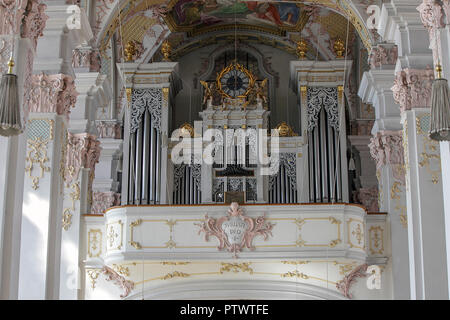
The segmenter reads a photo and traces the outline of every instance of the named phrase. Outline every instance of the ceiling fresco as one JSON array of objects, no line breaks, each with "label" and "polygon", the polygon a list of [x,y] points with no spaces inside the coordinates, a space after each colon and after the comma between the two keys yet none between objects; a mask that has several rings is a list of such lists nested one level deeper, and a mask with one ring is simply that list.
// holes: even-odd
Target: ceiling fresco
[{"label": "ceiling fresco", "polygon": [[221,26],[230,25],[231,28],[236,24],[243,25],[247,25],[263,29],[271,28],[292,31],[298,31],[304,25],[307,14],[302,8],[302,4],[286,3],[264,3],[253,1],[213,0],[174,0],[168,7],[168,13],[166,16],[166,21],[173,31],[186,31],[194,33],[198,32],[203,28],[207,28],[213,26]]}]

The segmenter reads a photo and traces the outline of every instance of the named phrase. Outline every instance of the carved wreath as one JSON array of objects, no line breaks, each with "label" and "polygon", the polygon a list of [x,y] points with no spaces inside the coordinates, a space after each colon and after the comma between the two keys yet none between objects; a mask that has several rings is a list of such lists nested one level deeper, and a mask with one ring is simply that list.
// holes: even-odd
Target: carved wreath
[{"label": "carved wreath", "polygon": [[[233,257],[237,259],[237,253],[242,251],[243,248],[246,247],[251,250],[256,249],[253,245],[253,240],[256,236],[260,235],[264,237],[264,240],[267,240],[269,235],[272,236],[272,229],[274,224],[265,221],[265,216],[261,216],[256,218],[247,217],[243,215],[243,212],[238,203],[233,202],[228,211],[228,215],[217,219],[206,216],[204,222],[200,224],[195,224],[201,227],[198,234],[205,233],[205,241],[209,241],[209,236],[215,236],[219,241],[218,250],[226,249],[228,251],[233,253]],[[230,243],[228,236],[221,226],[233,217],[237,217],[241,219],[245,222],[247,226],[240,243]]]}]

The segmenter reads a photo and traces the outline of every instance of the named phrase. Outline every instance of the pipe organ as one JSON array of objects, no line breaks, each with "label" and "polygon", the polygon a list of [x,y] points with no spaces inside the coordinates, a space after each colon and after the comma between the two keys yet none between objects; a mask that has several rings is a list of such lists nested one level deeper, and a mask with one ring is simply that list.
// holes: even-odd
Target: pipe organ
[{"label": "pipe organ", "polygon": [[[274,132],[278,133],[278,148],[271,150],[276,141],[273,135],[264,137],[258,130],[269,130],[269,116],[266,80],[256,79],[248,70],[234,62],[219,73],[215,82],[202,82],[204,109],[198,114],[202,120],[195,129],[187,122],[181,127],[190,134],[182,139],[182,144],[186,144],[191,161],[179,163],[173,161],[172,151],[181,140],[173,140],[169,132],[170,98],[176,94],[180,87],[174,74],[176,63],[155,63],[147,65],[127,64],[129,77],[125,76],[125,81],[131,95],[130,106],[126,113],[125,144],[124,168],[122,198],[123,204],[143,205],[162,204],[175,204],[228,203],[232,201],[243,203],[275,203],[279,204],[348,202],[348,193],[345,125],[340,124],[345,117],[342,113],[343,95],[341,88],[345,68],[341,60],[327,62],[291,61],[291,78],[292,88],[299,92],[299,105],[302,114],[300,135],[296,134],[290,126],[284,122],[277,126]],[[206,149],[211,151],[212,163],[204,161]],[[278,169],[269,174],[264,170],[275,164]],[[220,105],[214,98],[221,95]]]},{"label": "pipe organ", "polygon": [[342,202],[342,175],[340,163],[341,158],[339,132],[338,91],[336,87],[309,87],[307,90],[307,107],[308,125],[307,129],[308,141],[308,146],[309,188],[310,194],[309,198],[310,202],[319,202],[323,203],[336,202]]}]

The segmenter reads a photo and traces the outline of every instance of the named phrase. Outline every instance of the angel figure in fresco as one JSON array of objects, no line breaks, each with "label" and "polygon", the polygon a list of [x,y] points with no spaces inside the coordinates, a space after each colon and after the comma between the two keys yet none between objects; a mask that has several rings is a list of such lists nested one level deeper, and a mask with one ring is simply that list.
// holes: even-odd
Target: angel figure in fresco
[{"label": "angel figure in fresco", "polygon": [[273,23],[279,26],[283,24],[280,18],[278,7],[274,4],[266,2],[262,3],[254,1],[245,2],[248,8],[252,13],[246,16],[249,18],[255,18],[263,20]]},{"label": "angel figure in fresco", "polygon": [[175,5],[174,9],[178,18],[180,24],[183,25],[190,26],[200,24],[212,24],[223,21],[221,19],[205,13],[205,9],[206,9],[209,3],[207,0],[181,0]]},{"label": "angel figure in fresco", "polygon": [[210,84],[204,81],[200,81],[200,82],[204,88],[204,93],[203,104],[204,106],[206,103],[206,107],[207,109],[212,108],[213,98],[213,94],[215,87],[215,83],[213,82]]}]

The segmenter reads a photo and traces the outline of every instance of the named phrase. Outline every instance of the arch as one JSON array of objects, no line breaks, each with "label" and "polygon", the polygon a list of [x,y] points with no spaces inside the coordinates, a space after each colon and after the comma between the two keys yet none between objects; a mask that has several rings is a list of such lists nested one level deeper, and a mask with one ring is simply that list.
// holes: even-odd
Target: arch
[{"label": "arch", "polygon": [[[111,10],[104,23],[103,26],[99,26],[100,30],[97,39],[97,45],[101,51],[106,48],[109,41],[120,25],[119,16],[124,24],[129,14],[147,10],[151,7],[157,5],[163,5],[168,3],[168,1],[162,0],[119,0]],[[316,5],[328,8],[346,17],[350,21],[357,31],[364,45],[370,53],[373,42],[373,37],[356,6],[351,0],[336,0],[336,2],[319,0],[309,0],[304,4]]]},{"label": "arch", "polygon": [[294,282],[262,280],[255,281],[249,280],[199,280],[197,281],[186,281],[163,285],[147,289],[142,292],[137,292],[127,298],[127,300],[149,299],[164,300],[182,299],[193,300],[233,300],[237,299],[266,300],[280,299],[285,300],[348,300],[337,292],[333,290],[307,284]]}]

